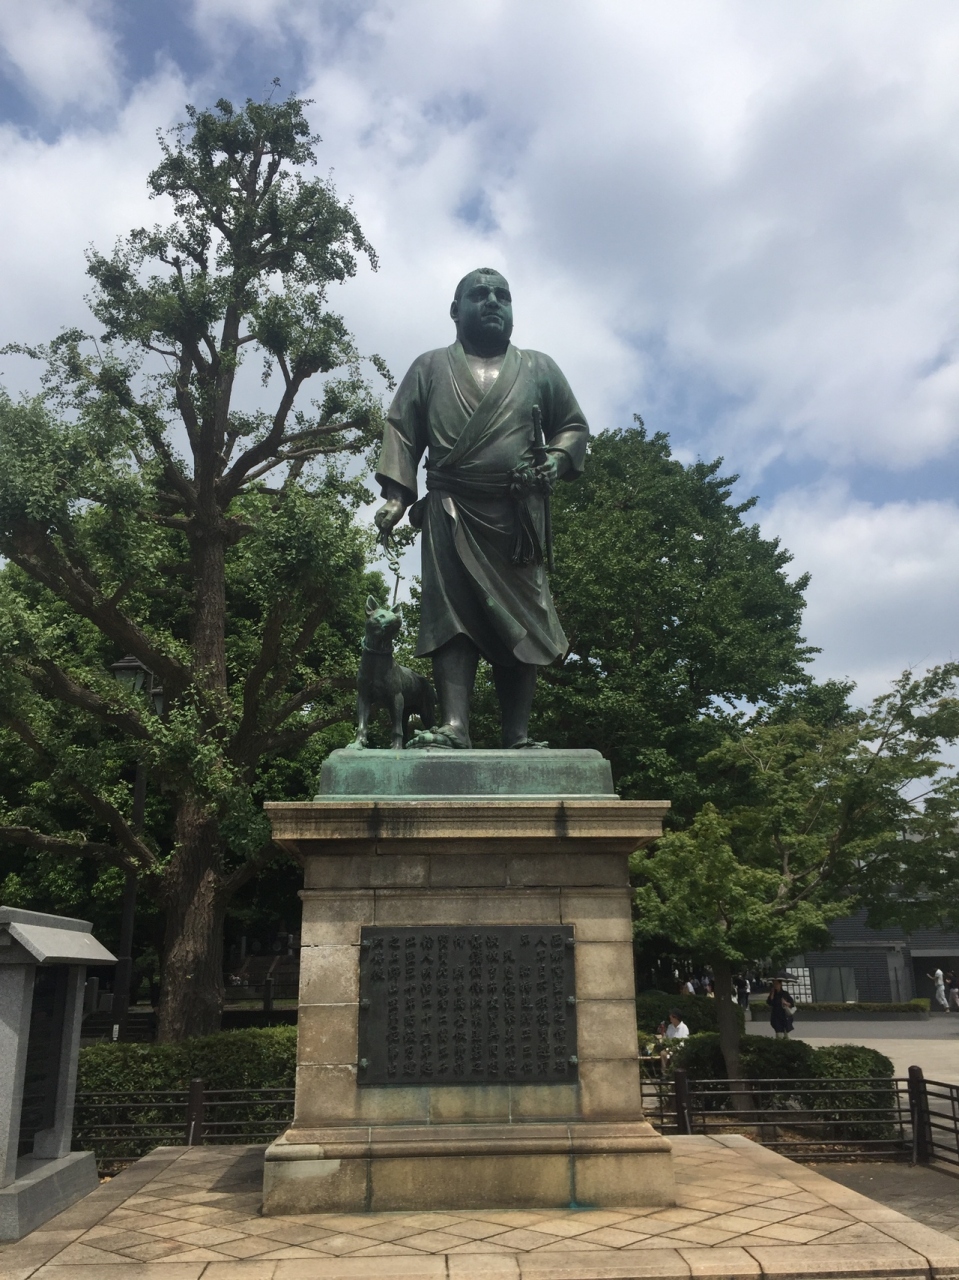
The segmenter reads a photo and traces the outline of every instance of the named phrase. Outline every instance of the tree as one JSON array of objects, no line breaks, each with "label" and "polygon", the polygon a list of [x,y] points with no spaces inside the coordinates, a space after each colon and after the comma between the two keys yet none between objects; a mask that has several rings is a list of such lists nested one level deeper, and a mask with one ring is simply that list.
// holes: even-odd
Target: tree
[{"label": "tree", "polygon": [[[304,175],[316,155],[303,100],[196,109],[162,146],[161,162],[148,178],[151,194],[173,205],[172,225],[132,231],[109,255],[90,251],[91,308],[103,331],[98,343],[71,329],[41,349],[11,348],[46,361],[44,394],[32,402],[0,401],[0,552],[8,561],[0,582],[1,723],[35,762],[42,795],[7,812],[0,839],[63,857],[103,858],[150,877],[162,899],[166,931],[158,1035],[166,1041],[217,1029],[222,998],[222,923],[230,897],[275,855],[256,791],[270,760],[295,754],[318,732],[345,719],[344,696],[367,547],[351,516],[364,491],[344,479],[336,460],[363,453],[380,434],[380,412],[353,338],[326,300],[329,286],[355,275],[359,254],[377,262],[350,207],[339,201],[330,182]],[[169,816],[170,847],[131,826],[129,777],[137,759],[149,770],[151,804]],[[129,652],[163,685],[166,709],[162,717],[112,681],[106,666]],[[250,408],[237,383],[249,355],[260,354],[270,411]],[[324,379],[318,397],[303,404],[304,387],[317,375]]]},{"label": "tree", "polygon": [[667,833],[650,853],[635,856],[637,925],[640,936],[664,935],[708,961],[714,973],[721,1045],[729,1078],[740,1078],[739,1027],[731,1001],[733,968],[784,959],[827,940],[828,921],[849,912],[859,901],[894,889],[917,860],[928,861],[955,832],[959,807],[954,773],[942,758],[942,747],[959,739],[959,700],[954,696],[959,664],[947,664],[917,679],[907,672],[866,710],[853,710],[845,703],[852,686],[826,685],[764,712],[706,756],[702,763],[715,799],[703,805],[688,828]]},{"label": "tree", "polygon": [[696,762],[736,723],[735,704],[773,701],[808,681],[803,666],[814,651],[802,641],[800,626],[808,575],[788,581],[789,553],[742,519],[756,501],[733,502],[730,490],[737,477],[720,477],[721,460],[685,466],[672,457],[665,434],[649,436],[641,424],[633,429],[604,432],[592,438],[585,473],[576,483],[560,485],[552,503],[557,562],[552,587],[571,650],[563,663],[546,671],[537,697],[536,732],[556,746],[594,747],[610,758],[621,794],[645,798],[670,797],[678,812],[691,813],[701,801]]}]

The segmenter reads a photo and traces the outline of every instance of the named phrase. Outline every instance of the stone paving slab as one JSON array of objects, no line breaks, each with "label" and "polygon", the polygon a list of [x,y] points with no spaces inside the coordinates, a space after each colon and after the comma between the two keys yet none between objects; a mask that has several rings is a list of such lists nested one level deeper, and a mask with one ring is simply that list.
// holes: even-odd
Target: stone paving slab
[{"label": "stone paving slab", "polygon": [[679,1204],[665,1209],[485,1211],[259,1216],[263,1147],[160,1148],[17,1244],[0,1247],[0,1280],[393,1280],[640,1280],[647,1277],[679,1277],[694,1280],[813,1280],[959,1280],[959,1241],[737,1135],[674,1138]]},{"label": "stone paving slab", "polygon": [[[832,1163],[812,1166],[821,1174],[859,1192],[868,1198],[959,1240],[959,1170],[951,1167],[937,1166],[926,1167],[886,1162],[860,1162],[856,1163]],[[865,1220],[876,1221],[880,1219],[864,1217],[866,1210],[859,1215]]]}]

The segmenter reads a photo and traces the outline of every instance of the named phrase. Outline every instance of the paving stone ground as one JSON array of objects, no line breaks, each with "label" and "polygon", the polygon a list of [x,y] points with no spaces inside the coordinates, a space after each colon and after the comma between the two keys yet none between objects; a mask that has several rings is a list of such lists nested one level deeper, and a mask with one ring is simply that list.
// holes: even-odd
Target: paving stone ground
[{"label": "paving stone ground", "polygon": [[817,1172],[954,1238],[959,1240],[959,1169],[955,1172],[898,1163],[851,1163],[812,1166]]},{"label": "paving stone ground", "polygon": [[0,1280],[393,1280],[637,1280],[641,1277],[708,1277],[712,1280],[884,1277],[888,1280],[959,1280],[959,1241],[861,1193],[835,1176],[825,1177],[736,1135],[674,1139],[680,1205],[664,1209],[493,1211],[259,1216],[263,1147],[161,1148],[17,1244],[0,1247]]}]

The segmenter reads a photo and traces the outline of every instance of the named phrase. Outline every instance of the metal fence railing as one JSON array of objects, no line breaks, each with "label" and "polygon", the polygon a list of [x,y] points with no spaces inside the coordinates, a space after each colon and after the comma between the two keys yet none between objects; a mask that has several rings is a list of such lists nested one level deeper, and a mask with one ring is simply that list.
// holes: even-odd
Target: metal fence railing
[{"label": "metal fence railing", "polygon": [[912,1068],[908,1079],[890,1077],[834,1079],[689,1080],[682,1068],[665,1077],[644,1076],[644,1105],[651,1122],[665,1132],[713,1135],[737,1131],[794,1158],[821,1161],[860,1159],[911,1159],[922,1164],[938,1158],[959,1165],[959,1087],[925,1080],[920,1069]]},{"label": "metal fence railing", "polygon": [[959,1167],[959,1085],[925,1080],[919,1067],[911,1067],[909,1073],[909,1085],[912,1101],[913,1123],[913,1161],[917,1163],[939,1161]]},{"label": "metal fence railing", "polygon": [[[646,1117],[664,1133],[716,1135],[739,1132],[798,1160],[900,1159],[922,1164],[940,1161],[959,1167],[959,1086],[925,1079],[919,1067],[911,1067],[908,1078],[690,1080],[682,1068],[665,1077],[644,1072],[643,1092]],[[74,1127],[74,1149],[94,1150],[101,1172],[113,1172],[161,1145],[258,1144],[272,1141],[293,1122],[294,1088],[207,1089],[202,1080],[192,1080],[189,1090],[77,1093]]]},{"label": "metal fence railing", "polygon": [[98,1093],[86,1092],[76,1094],[73,1148],[94,1151],[101,1173],[115,1172],[158,1146],[177,1145],[269,1143],[285,1130],[293,1119],[294,1093],[292,1087],[233,1090],[206,1089],[202,1080],[192,1080],[189,1090]]}]

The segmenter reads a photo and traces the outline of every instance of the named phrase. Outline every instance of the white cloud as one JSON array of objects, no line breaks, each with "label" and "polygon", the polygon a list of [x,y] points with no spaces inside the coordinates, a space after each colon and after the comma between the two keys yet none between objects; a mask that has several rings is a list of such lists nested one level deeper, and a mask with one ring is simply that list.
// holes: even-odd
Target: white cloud
[{"label": "white cloud", "polygon": [[959,505],[947,502],[891,502],[879,506],[852,500],[840,486],[817,490],[790,490],[760,512],[760,523],[767,536],[778,536],[795,555],[793,570],[812,573],[804,629],[807,639],[824,650],[814,664],[817,676],[856,680],[861,698],[868,699],[884,691],[891,680],[907,667],[921,670],[959,655]]},{"label": "white cloud", "polygon": [[108,0],[33,0],[27,5],[14,0],[0,2],[0,67],[5,63],[28,94],[46,111],[58,112],[67,107],[79,107],[84,111],[97,110],[118,102],[118,84],[115,42],[107,23],[112,7]]},{"label": "white cloud", "polygon": [[[158,159],[155,130],[179,118],[185,93],[183,84],[171,75],[145,85],[133,96],[108,132],[89,128],[65,132],[52,144],[7,126],[0,128],[0,163],[8,190],[17,196],[0,203],[0,342],[22,341],[34,343],[47,340],[64,327],[74,324],[89,331],[97,327],[83,299],[90,282],[86,279],[84,251],[91,244],[108,253],[117,238],[131,228],[162,221],[166,212],[148,199],[144,178]],[[32,384],[32,375],[17,358],[3,357],[0,378],[9,388]]]},{"label": "white cloud", "polygon": [[[201,84],[182,85],[172,72],[142,86],[101,130],[75,128],[49,144],[8,129],[0,133],[0,161],[14,199],[0,207],[0,338],[38,339],[67,323],[85,323],[82,249],[159,215],[146,201],[143,178],[156,159],[153,129],[180,117],[184,100],[209,102],[225,90],[251,39],[274,59],[285,88],[314,97],[321,173],[330,165],[382,259],[378,276],[366,271],[334,294],[365,349],[381,351],[398,375],[419,351],[450,340],[449,293],[464,269],[486,262],[506,270],[515,289],[518,343],[550,351],[567,373],[595,428],[627,424],[637,408],[653,429],[669,426],[683,455],[722,453],[766,499],[763,521],[813,572],[807,633],[826,649],[820,671],[854,676],[870,694],[908,664],[941,660],[953,650],[958,514],[947,502],[862,504],[842,485],[859,468],[895,473],[955,454],[959,438],[959,12],[949,0],[806,0],[675,0],[667,5],[615,0],[494,0],[469,8],[439,0],[194,0],[195,38],[212,63]],[[52,108],[76,101],[80,84],[113,84],[114,45],[97,0],[39,0],[30,8],[52,33],[47,49],[31,16],[20,34],[0,0],[0,35],[34,93]],[[836,482],[816,492],[771,493],[763,473],[775,461],[823,468]],[[77,47],[64,70],[63,40]]]},{"label": "white cloud", "polygon": [[[959,336],[956,323],[959,270],[959,82],[952,72],[959,45],[959,13],[945,3],[768,4],[687,0],[668,6],[599,3],[486,5],[469,16],[440,0],[368,5],[346,29],[311,3],[261,5],[256,23],[294,28],[311,78],[324,164],[331,161],[382,255],[382,275],[346,303],[351,315],[399,365],[420,345],[446,341],[445,305],[451,285],[466,264],[489,258],[508,269],[517,295],[518,341],[549,348],[566,368],[599,426],[622,420],[625,407],[656,410],[681,432],[742,459],[755,475],[777,456],[905,468],[942,455],[956,444],[959,403]],[[456,214],[470,200],[490,215],[471,226]],[[202,0],[207,22],[220,0]]]}]

